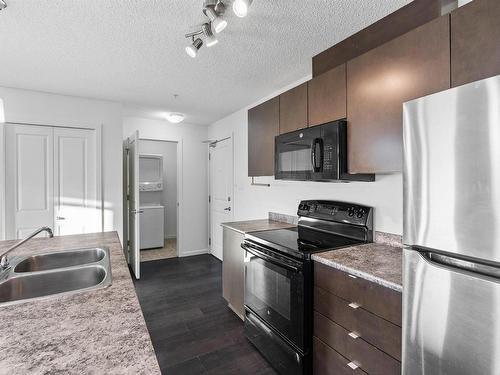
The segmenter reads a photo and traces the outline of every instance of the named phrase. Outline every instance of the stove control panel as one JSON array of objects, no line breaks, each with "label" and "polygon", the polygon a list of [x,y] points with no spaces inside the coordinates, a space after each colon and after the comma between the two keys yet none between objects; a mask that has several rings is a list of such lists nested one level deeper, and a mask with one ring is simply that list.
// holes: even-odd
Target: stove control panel
[{"label": "stove control panel", "polygon": [[298,209],[298,216],[337,222],[347,223],[357,225],[366,225],[371,224],[372,220],[373,210],[371,207],[344,202],[316,200],[309,200],[300,202]]}]

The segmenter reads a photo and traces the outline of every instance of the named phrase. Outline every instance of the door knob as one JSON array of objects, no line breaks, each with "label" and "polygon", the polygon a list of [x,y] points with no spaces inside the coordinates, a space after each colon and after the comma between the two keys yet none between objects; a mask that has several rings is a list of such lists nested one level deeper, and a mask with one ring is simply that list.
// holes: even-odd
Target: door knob
[{"label": "door knob", "polygon": [[67,218],[59,216],[58,216],[57,215],[56,220],[64,220]]},{"label": "door knob", "polygon": [[231,211],[231,207],[228,207],[223,210],[230,211]]},{"label": "door knob", "polygon": [[133,214],[140,214],[144,212],[143,210],[131,210],[130,212]]}]

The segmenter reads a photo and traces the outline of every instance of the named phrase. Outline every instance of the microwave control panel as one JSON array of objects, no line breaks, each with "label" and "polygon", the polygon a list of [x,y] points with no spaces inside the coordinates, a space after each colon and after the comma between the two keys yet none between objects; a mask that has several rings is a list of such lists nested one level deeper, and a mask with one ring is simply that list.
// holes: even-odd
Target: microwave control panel
[{"label": "microwave control panel", "polygon": [[323,170],[326,171],[332,171],[333,169],[334,148],[332,144],[326,144],[324,148],[324,155]]}]

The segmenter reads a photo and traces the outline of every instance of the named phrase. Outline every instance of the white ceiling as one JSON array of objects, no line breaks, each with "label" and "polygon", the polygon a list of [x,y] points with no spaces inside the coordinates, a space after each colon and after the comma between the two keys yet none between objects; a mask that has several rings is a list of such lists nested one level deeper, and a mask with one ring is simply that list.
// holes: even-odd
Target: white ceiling
[{"label": "white ceiling", "polygon": [[[241,20],[227,11],[229,26],[218,36],[220,43],[211,48],[203,48],[196,59],[189,58],[183,50],[187,42],[183,35],[204,20],[201,12],[202,0],[7,0],[8,8],[0,12],[0,86],[22,88],[62,94],[118,101],[128,105],[131,111],[140,109],[144,115],[169,111],[185,112],[190,123],[209,124],[311,73],[311,60],[313,56],[411,1],[407,0],[255,0],[248,17]],[[175,101],[172,94],[180,95]]]}]

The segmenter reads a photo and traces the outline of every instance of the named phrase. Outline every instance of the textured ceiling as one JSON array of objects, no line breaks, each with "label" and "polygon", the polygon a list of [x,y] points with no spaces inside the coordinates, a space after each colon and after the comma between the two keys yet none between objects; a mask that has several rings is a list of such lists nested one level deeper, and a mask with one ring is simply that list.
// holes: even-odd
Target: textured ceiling
[{"label": "textured ceiling", "polygon": [[211,48],[203,48],[195,60],[186,55],[184,34],[204,20],[201,10],[202,0],[8,0],[9,7],[0,13],[0,86],[23,88],[55,93],[118,101],[130,105],[130,110],[145,108],[156,113],[163,111],[178,111],[186,113],[188,122],[207,124],[237,110],[311,73],[311,57],[406,4],[411,0],[254,0],[248,18],[240,19],[227,11],[229,26],[218,36],[220,43]]}]

